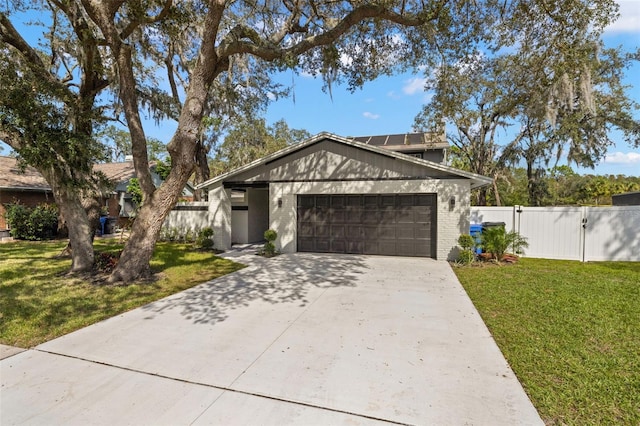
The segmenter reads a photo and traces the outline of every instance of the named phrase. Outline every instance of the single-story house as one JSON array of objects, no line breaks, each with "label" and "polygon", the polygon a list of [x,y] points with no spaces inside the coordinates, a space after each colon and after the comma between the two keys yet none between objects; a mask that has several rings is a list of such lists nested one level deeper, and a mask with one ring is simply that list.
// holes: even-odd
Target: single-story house
[{"label": "single-story house", "polygon": [[[8,228],[5,217],[5,204],[19,202],[31,208],[43,203],[55,204],[51,189],[45,179],[35,168],[28,166],[22,171],[18,165],[17,159],[12,157],[0,156],[0,231],[4,236],[8,236]],[[108,197],[102,199],[106,215],[117,219],[122,224],[127,220],[134,208],[131,195],[127,191],[130,180],[136,176],[132,159],[128,158],[125,162],[95,164],[94,170],[101,172],[115,185]],[[156,185],[161,184],[161,179],[153,170],[155,164],[151,164],[152,177]],[[185,196],[193,196],[193,190],[190,186],[185,189]]]},{"label": "single-story house", "polygon": [[[307,140],[204,182],[196,188],[206,188],[209,193],[209,221],[213,227],[216,247],[227,249],[234,243],[261,242],[265,230],[272,229],[277,232],[276,248],[282,252],[314,252],[353,253],[431,257],[437,259],[451,259],[457,256],[457,240],[460,234],[469,233],[470,189],[491,184],[489,178],[456,169],[443,163],[410,156],[379,145],[322,132]],[[426,146],[417,146],[418,151],[429,152]]]}]

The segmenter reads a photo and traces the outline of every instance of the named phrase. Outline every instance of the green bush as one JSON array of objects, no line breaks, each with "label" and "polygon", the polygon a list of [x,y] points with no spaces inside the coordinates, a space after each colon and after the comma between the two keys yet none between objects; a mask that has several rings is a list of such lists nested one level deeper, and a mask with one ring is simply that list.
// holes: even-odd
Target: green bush
[{"label": "green bush", "polygon": [[277,235],[276,231],[270,229],[264,232],[264,237],[267,241],[264,246],[262,252],[263,256],[271,257],[276,254],[276,250],[275,246],[273,242],[277,239]]},{"label": "green bush", "polygon": [[475,260],[474,252],[468,249],[465,249],[460,251],[458,258],[458,262],[467,265],[471,263]]},{"label": "green bush", "polygon": [[473,237],[471,235],[467,234],[462,234],[458,239],[458,243],[464,250],[468,250],[472,249],[475,245],[475,241]]},{"label": "green bush", "polygon": [[268,241],[266,242],[272,242],[276,240],[277,236],[277,232],[271,229],[264,231],[264,239]]},{"label": "green bush", "polygon": [[196,239],[196,246],[202,249],[210,249],[214,247],[214,242],[212,238],[214,234],[213,228],[209,227],[205,227],[199,231],[198,235]]},{"label": "green bush", "polygon": [[13,238],[27,240],[41,240],[54,238],[57,234],[58,218],[58,211],[56,205],[41,204],[34,208],[30,208],[19,203],[7,204],[5,216],[10,227],[10,232]]},{"label": "green bush", "polygon": [[467,265],[471,263],[475,260],[475,256],[474,249],[476,244],[475,240],[471,235],[467,234],[459,235],[458,243],[462,249],[459,254],[458,258],[458,262]]},{"label": "green bush", "polygon": [[485,251],[491,254],[496,261],[501,261],[505,253],[511,248],[513,253],[522,254],[524,248],[528,247],[527,239],[514,231],[507,232],[504,227],[500,226],[498,227],[492,227],[484,229],[481,236],[482,245]]}]

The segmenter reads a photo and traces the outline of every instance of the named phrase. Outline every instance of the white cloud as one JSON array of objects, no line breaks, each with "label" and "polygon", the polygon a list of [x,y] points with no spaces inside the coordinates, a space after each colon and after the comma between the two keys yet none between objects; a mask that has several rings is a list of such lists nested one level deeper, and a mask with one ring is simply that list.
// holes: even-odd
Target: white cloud
[{"label": "white cloud", "polygon": [[379,118],[380,118],[380,116],[379,114],[375,114],[370,112],[364,112],[363,115],[366,118],[370,119],[375,120]]},{"label": "white cloud", "polygon": [[618,0],[620,17],[605,29],[608,32],[617,32],[636,33],[640,33],[640,1],[636,0]]},{"label": "white cloud", "polygon": [[607,154],[603,162],[609,164],[618,164],[627,165],[636,164],[640,164],[640,153],[636,152],[623,153],[621,152],[617,152],[613,153]]},{"label": "white cloud", "polygon": [[402,89],[405,94],[410,95],[415,94],[419,92],[423,92],[427,79],[425,78],[416,77],[405,81],[405,85]]},{"label": "white cloud", "polygon": [[392,90],[387,93],[387,96],[393,99],[400,99],[401,97],[398,93]]}]

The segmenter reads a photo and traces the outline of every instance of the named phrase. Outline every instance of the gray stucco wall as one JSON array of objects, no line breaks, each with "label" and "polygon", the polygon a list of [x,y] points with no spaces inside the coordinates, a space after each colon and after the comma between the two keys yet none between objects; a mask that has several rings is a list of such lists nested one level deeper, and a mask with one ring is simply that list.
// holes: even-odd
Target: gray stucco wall
[{"label": "gray stucco wall", "polygon": [[231,205],[230,190],[225,190],[221,183],[216,186],[209,189],[209,209],[211,225],[214,231],[214,247],[221,249],[229,249],[231,246]]},{"label": "gray stucco wall", "polygon": [[257,189],[251,188],[247,190],[248,204],[248,242],[259,242],[264,240],[264,233],[269,227],[269,191],[266,189]]},{"label": "gray stucco wall", "polygon": [[267,164],[256,167],[232,178],[233,181],[270,181],[319,180],[394,179],[410,176],[419,177],[445,177],[446,173],[406,161],[399,161],[394,158],[328,140],[325,140]]}]

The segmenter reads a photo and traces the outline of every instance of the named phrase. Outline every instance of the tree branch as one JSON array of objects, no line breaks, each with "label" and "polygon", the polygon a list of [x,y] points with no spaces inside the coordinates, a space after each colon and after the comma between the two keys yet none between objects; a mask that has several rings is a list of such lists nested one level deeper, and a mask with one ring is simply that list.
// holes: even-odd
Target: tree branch
[{"label": "tree branch", "polygon": [[147,17],[144,19],[132,21],[125,28],[121,33],[120,38],[125,41],[138,27],[144,24],[151,24],[159,21],[165,18],[168,14],[173,4],[173,0],[166,0],[165,4],[159,14],[154,17]]},{"label": "tree branch", "polygon": [[289,47],[279,47],[265,40],[261,40],[255,30],[243,26],[234,28],[220,45],[218,51],[218,57],[227,57],[235,54],[248,53],[265,60],[274,60],[289,55],[297,56],[319,46],[327,45],[337,40],[356,24],[370,18],[379,18],[403,26],[418,26],[428,22],[428,18],[415,15],[398,14],[380,5],[365,4],[356,8],[350,12],[332,28],[320,34],[312,35]]},{"label": "tree branch", "polygon": [[74,96],[67,86],[60,81],[48,71],[48,68],[36,51],[28,44],[18,32],[4,13],[0,13],[0,39],[18,51],[26,60],[29,68],[41,78],[56,88],[60,94],[64,96],[68,102],[72,102]]}]

